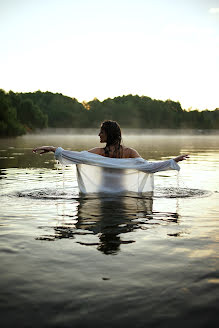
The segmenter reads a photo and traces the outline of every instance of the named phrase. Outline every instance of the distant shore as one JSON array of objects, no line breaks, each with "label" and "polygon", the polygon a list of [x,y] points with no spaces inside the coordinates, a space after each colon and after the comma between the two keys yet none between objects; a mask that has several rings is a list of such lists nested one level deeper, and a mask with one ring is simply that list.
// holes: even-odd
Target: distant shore
[{"label": "distant shore", "polygon": [[153,99],[147,96],[129,95],[125,95],[113,98],[108,98],[101,102],[96,98],[89,102],[78,102],[77,99],[49,92],[43,92],[39,91],[32,93],[15,93],[11,90],[8,94],[4,90],[0,90],[0,136],[18,136],[34,132],[35,133],[43,133],[44,129],[58,129],[55,131],[70,129],[97,129],[104,120],[114,120],[118,122],[122,129],[127,129],[127,131],[137,131],[137,133],[156,134],[175,134],[186,134],[190,133],[195,134],[215,134],[215,131],[219,130],[219,107],[213,111],[205,110],[201,112],[197,110],[191,111],[187,111],[182,108],[180,103],[169,99],[165,101]]}]

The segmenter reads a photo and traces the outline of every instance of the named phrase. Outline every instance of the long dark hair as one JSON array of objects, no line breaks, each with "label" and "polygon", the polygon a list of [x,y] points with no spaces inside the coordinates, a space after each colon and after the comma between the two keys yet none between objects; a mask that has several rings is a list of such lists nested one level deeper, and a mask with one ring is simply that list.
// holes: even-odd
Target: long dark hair
[{"label": "long dark hair", "polygon": [[[107,140],[106,145],[104,149],[105,155],[107,157],[112,157],[121,158],[122,156],[122,148],[121,143],[122,139],[121,134],[121,129],[119,125],[116,121],[108,120],[105,121],[101,123],[101,129],[105,131],[107,136]],[[114,146],[114,151],[112,155],[110,153],[110,146]]]}]

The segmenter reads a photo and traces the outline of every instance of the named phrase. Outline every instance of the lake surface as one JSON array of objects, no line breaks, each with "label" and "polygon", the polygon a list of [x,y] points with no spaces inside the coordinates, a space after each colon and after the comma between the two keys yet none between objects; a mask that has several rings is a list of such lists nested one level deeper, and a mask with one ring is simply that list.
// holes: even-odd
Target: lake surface
[{"label": "lake surface", "polygon": [[15,138],[17,139],[0,139],[0,292],[0,303],[2,327],[121,327],[214,327],[218,327],[219,275],[218,245],[219,191],[219,136],[206,136],[125,135],[123,139],[125,145],[136,148],[144,158],[152,161],[168,159],[184,153],[190,153],[190,159],[180,163],[181,170],[178,176],[176,171],[167,171],[155,174],[155,191],[153,197],[84,196],[79,195],[74,165],[63,170],[56,162],[52,153],[41,156],[31,153],[32,148],[42,145],[52,145],[78,151],[91,148],[99,145],[99,138],[94,134],[84,130],[76,135],[67,134],[31,135]]}]

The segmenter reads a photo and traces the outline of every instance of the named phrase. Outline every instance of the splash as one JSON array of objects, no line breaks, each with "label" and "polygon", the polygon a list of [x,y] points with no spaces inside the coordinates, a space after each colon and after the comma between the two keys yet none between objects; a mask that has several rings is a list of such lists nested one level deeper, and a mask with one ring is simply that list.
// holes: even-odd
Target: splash
[{"label": "splash", "polygon": [[[67,200],[72,199],[76,199],[80,198],[80,194],[78,192],[77,188],[58,188],[54,189],[46,188],[38,189],[21,191],[14,194],[13,196],[19,197],[23,197],[35,199],[48,199],[52,200],[59,199],[65,199]],[[195,198],[206,197],[211,196],[212,192],[205,190],[187,188],[171,187],[166,188],[162,187],[156,187],[154,193],[151,198],[176,198],[174,199],[181,198]],[[87,194],[85,198],[91,198],[95,196],[95,198],[105,198],[115,196],[112,198],[118,198],[120,195],[106,194],[102,195],[94,194],[96,195],[91,194]],[[143,195],[136,195],[140,198],[144,198],[148,195],[141,194]],[[135,197],[135,195],[126,195],[120,194],[123,196],[130,196]]]},{"label": "splash", "polygon": [[53,189],[46,188],[42,189],[39,189],[29,190],[18,192],[13,196],[19,197],[23,197],[35,199],[41,199],[41,200],[45,199],[50,200],[63,199],[69,200],[67,199],[74,199],[78,198],[77,194],[74,190],[74,188],[71,188],[71,190],[67,189],[68,188],[62,189],[64,188],[57,189],[59,188]]},{"label": "splash", "polygon": [[175,187],[161,188],[156,188],[154,194],[154,198],[192,198],[207,197],[211,195],[213,193],[207,190],[196,189],[186,188],[181,188],[177,186],[175,189]]}]

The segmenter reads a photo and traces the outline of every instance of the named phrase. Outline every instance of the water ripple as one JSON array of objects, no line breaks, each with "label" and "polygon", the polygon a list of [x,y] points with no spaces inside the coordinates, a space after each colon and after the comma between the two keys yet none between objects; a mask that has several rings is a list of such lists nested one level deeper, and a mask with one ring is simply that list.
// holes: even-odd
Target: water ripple
[{"label": "water ripple", "polygon": [[[198,189],[184,188],[178,188],[170,187],[168,188],[156,188],[153,195],[150,192],[150,195],[146,193],[144,194],[120,194],[122,195],[116,194],[117,195],[109,194],[90,194],[85,196],[86,198],[97,197],[118,197],[122,196],[144,198],[144,197],[155,198],[192,198],[209,197],[212,193],[211,191]],[[58,199],[64,199],[68,200],[71,199],[77,199],[81,196],[77,193],[77,188],[69,188],[64,189],[62,188],[58,189],[46,188],[41,189],[27,190],[17,192],[12,195],[18,197],[25,197],[35,199],[51,199],[49,200]]]},{"label": "water ripple", "polygon": [[184,188],[179,188],[170,187],[166,188],[156,188],[154,194],[154,198],[192,198],[207,197],[211,195],[212,193],[211,191],[198,189]]}]

